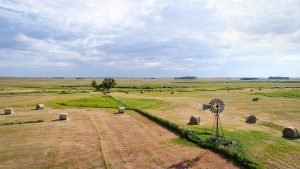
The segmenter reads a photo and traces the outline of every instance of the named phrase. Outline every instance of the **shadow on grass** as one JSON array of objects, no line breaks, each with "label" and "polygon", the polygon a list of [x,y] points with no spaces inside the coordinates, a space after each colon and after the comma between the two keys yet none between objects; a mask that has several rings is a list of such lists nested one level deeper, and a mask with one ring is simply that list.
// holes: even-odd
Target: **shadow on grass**
[{"label": "shadow on grass", "polygon": [[121,115],[125,113],[123,113],[116,112],[112,114]]},{"label": "shadow on grass", "polygon": [[40,123],[45,121],[43,120],[37,120],[33,121],[20,121],[12,122],[8,122],[1,124],[0,125],[10,125],[21,124],[36,123]]},{"label": "shadow on grass", "polygon": [[43,110],[44,109],[39,109],[33,108],[35,109],[29,109],[32,110],[37,110],[35,111],[39,110]]},{"label": "shadow on grass", "polygon": [[282,136],[282,138],[286,139],[287,140],[295,140],[300,139],[300,137],[296,137],[290,138]]}]

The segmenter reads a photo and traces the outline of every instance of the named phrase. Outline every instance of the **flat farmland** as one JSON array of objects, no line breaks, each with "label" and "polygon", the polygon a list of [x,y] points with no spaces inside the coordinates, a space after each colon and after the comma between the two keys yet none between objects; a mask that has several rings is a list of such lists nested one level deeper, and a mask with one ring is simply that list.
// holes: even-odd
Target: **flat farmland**
[{"label": "flat farmland", "polygon": [[[240,168],[234,162],[208,149],[204,149],[188,141],[132,110],[126,110],[126,114],[116,114],[118,107],[123,105],[113,99],[121,100],[124,104],[142,109],[152,114],[188,129],[199,133],[210,132],[215,118],[208,110],[203,111],[201,106],[214,98],[221,98],[225,103],[225,110],[221,115],[222,126],[226,138],[236,140],[247,158],[259,164],[259,168],[300,168],[300,139],[288,139],[282,138],[282,129],[289,126],[300,128],[300,97],[300,81],[244,81],[223,79],[203,80],[143,79],[117,79],[117,86],[107,95],[97,92],[90,86],[92,79],[59,79],[1,78],[0,83],[0,108],[13,107],[16,113],[10,115],[0,115],[0,168],[53,168],[191,168]],[[200,125],[186,125],[192,115],[199,116],[201,120]],[[256,115],[258,121],[254,124],[245,124],[245,117],[250,114]],[[57,121],[60,112],[68,112],[71,118],[67,121]],[[46,105],[46,110],[33,110],[38,102]],[[252,97],[260,97],[258,102],[252,101]],[[198,134],[204,138],[209,136]]]},{"label": "flat farmland", "polygon": [[29,119],[40,119],[44,121],[39,123],[25,124],[1,125],[0,128],[1,137],[0,156],[0,168],[176,168],[180,167],[203,168],[237,168],[233,163],[208,150],[201,149],[194,145],[190,144],[181,144],[177,143],[180,138],[173,133],[140,115],[134,112],[129,112],[129,114],[120,115],[111,110],[104,110],[64,109],[63,112],[69,112],[70,117],[68,121],[57,121],[58,115],[61,111],[57,109],[33,110],[18,108],[13,116],[0,116],[0,123],[11,121],[25,121]]}]

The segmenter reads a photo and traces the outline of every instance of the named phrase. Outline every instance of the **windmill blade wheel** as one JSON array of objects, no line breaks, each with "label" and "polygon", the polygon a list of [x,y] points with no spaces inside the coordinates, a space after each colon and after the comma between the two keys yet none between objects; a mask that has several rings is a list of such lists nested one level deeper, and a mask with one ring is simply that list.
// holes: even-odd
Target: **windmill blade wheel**
[{"label": "windmill blade wheel", "polygon": [[225,104],[224,103],[221,99],[215,98],[216,99],[212,99],[209,103],[210,107],[210,111],[215,114],[217,115],[218,114],[224,111]]}]

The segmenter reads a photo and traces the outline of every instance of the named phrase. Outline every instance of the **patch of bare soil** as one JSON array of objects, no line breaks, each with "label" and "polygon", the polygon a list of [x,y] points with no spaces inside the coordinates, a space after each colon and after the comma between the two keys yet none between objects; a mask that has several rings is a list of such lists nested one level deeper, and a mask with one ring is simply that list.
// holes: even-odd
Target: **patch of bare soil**
[{"label": "patch of bare soil", "polygon": [[238,168],[231,162],[230,162],[210,151],[202,149],[198,147],[192,147],[171,143],[170,140],[176,136],[176,135],[164,128],[142,116],[138,114],[131,115],[125,114],[115,114],[98,111],[100,112],[93,112],[91,115],[95,122],[95,124],[99,130],[99,134],[101,138],[102,149],[108,166],[112,168],[176,168],[174,169],[183,168]]}]

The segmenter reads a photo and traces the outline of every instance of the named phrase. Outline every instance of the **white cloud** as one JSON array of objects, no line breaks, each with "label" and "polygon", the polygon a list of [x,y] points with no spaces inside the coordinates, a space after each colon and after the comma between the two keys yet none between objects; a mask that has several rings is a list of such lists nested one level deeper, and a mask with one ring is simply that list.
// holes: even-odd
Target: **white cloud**
[{"label": "white cloud", "polygon": [[[85,41],[89,41],[89,37],[88,39],[76,40],[73,42],[65,42],[57,41],[51,38],[42,40],[41,39],[37,39],[27,36],[23,34],[20,34],[17,38],[18,41],[24,42],[28,46],[27,50],[29,50],[34,53],[39,54],[43,57],[48,57],[52,59],[63,60],[71,60],[90,61],[94,61],[101,60],[105,57],[102,55],[104,55],[102,51],[96,50],[94,48],[95,44],[93,43],[88,43]],[[80,48],[84,48],[88,50],[85,55],[75,50],[71,50],[70,47]]]},{"label": "white cloud", "polygon": [[64,61],[51,61],[46,58],[45,58],[39,57],[41,58],[35,58],[30,60],[30,62],[27,62],[26,66],[27,65],[38,67],[49,67],[66,68],[71,68],[76,67],[76,65],[72,63]]},{"label": "white cloud", "polygon": [[86,1],[82,0],[69,0],[61,2],[62,1],[43,1],[27,0],[25,1],[2,1],[0,6],[11,10],[18,11],[22,16],[27,15],[37,16],[37,20],[38,19],[44,22],[52,24],[54,26],[60,27],[64,27],[69,30],[74,29],[78,27],[82,28],[86,30],[91,28],[94,29],[99,29],[103,28],[110,29],[115,29],[121,27],[139,27],[143,25],[142,17],[149,15],[156,10],[159,9],[165,5],[165,2],[161,1],[151,0],[139,1],[141,0],[130,0],[126,1],[120,0],[105,1],[93,0]]},{"label": "white cloud", "polygon": [[277,60],[280,62],[292,63],[295,64],[300,63],[300,51],[298,54],[294,54],[290,55],[287,54],[283,56],[279,56]]},{"label": "white cloud", "polygon": [[[265,47],[269,48],[271,47],[279,49],[285,47],[299,47],[300,15],[300,2],[296,0],[289,0],[285,1],[277,0],[273,1],[265,0],[244,1],[234,0],[218,1],[220,0],[212,0],[208,1],[204,0],[191,0],[191,3],[185,3],[196,7],[200,5],[202,6],[202,10],[198,10],[200,14],[204,17],[196,20],[202,26],[196,30],[194,27],[174,28],[179,30],[176,35],[192,38],[195,38],[210,44],[215,45],[227,46],[233,50],[239,50],[242,48],[246,48],[250,46],[255,46],[261,48]],[[211,21],[203,25],[200,23],[206,23],[206,17]],[[191,18],[185,18],[186,21]],[[199,17],[196,14],[195,17]]]},{"label": "white cloud", "polygon": [[16,51],[8,51],[0,54],[1,61],[0,66],[0,68],[19,68],[23,69],[28,68],[32,69],[33,68],[72,68],[77,67],[77,65],[73,63],[65,61],[52,61],[47,58],[35,55],[35,54],[30,52]]}]

